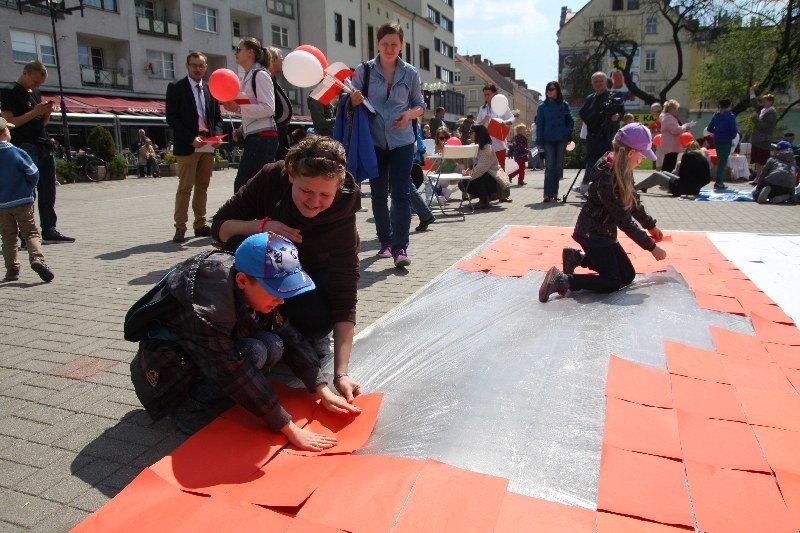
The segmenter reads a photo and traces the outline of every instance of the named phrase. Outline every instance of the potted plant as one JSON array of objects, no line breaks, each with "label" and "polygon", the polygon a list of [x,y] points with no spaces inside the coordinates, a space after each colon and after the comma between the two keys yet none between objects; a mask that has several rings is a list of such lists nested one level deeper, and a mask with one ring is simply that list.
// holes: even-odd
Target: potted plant
[{"label": "potted plant", "polygon": [[174,176],[178,176],[177,163],[177,159],[175,155],[171,152],[167,152],[164,157],[159,166],[159,172],[162,177]]},{"label": "potted plant", "polygon": [[219,151],[215,151],[214,156],[214,170],[217,171],[229,168],[229,161],[222,156]]}]

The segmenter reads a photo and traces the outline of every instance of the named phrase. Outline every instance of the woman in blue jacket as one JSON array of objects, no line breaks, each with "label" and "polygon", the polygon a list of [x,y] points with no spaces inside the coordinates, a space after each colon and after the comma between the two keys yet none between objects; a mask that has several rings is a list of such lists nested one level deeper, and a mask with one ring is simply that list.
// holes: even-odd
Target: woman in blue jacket
[{"label": "woman in blue jacket", "polygon": [[549,202],[558,198],[558,185],[563,176],[563,162],[567,143],[571,136],[574,124],[570,106],[564,101],[561,87],[558,81],[552,81],[547,84],[545,101],[538,107],[536,121],[536,143],[540,150],[544,150],[546,163],[543,202]]}]

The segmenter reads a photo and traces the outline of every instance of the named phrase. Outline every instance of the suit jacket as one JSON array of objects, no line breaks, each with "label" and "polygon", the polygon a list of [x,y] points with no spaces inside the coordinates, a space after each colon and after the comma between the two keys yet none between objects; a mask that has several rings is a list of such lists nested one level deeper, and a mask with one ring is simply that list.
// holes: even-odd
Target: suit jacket
[{"label": "suit jacket", "polygon": [[[184,156],[194,153],[193,141],[199,134],[198,122],[199,118],[196,106],[193,86],[187,76],[178,81],[169,84],[166,93],[166,114],[167,122],[174,132],[174,154]],[[207,82],[203,81],[203,88],[206,110],[207,123],[210,135],[214,136],[222,134],[222,120],[219,102],[210,95]]]}]

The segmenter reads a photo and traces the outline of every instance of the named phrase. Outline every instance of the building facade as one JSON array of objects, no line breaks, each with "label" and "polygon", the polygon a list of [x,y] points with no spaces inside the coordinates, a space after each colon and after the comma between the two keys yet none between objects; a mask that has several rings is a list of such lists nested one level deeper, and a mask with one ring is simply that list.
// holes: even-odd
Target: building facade
[{"label": "building facade", "polygon": [[[0,84],[12,84],[27,61],[38,58],[48,67],[49,75],[41,90],[47,99],[57,100],[56,41],[72,147],[80,147],[85,134],[82,128],[99,124],[111,128],[120,147],[129,146],[138,128],[145,128],[158,145],[166,146],[170,135],[164,119],[163,101],[168,83],[186,76],[185,57],[192,51],[202,51],[208,56],[209,73],[218,68],[237,69],[233,53],[240,37],[256,37],[267,46],[278,46],[286,54],[300,44],[312,44],[325,52],[329,62],[340,61],[354,68],[360,61],[376,56],[375,31],[386,21],[398,22],[404,28],[406,48],[402,57],[418,67],[423,83],[441,82],[446,85],[439,96],[449,95],[450,113],[463,115],[463,98],[452,90],[455,67],[452,0],[417,1],[360,0],[233,0],[223,3],[200,0],[84,0],[83,18],[79,12],[57,18],[55,41],[48,11],[36,5],[24,7],[21,15],[15,0],[0,0]],[[280,76],[279,82],[293,102],[296,114],[305,114],[308,89],[295,88]],[[66,0],[65,8],[77,7],[78,0]],[[54,115],[51,128],[58,135],[58,120]]]}]

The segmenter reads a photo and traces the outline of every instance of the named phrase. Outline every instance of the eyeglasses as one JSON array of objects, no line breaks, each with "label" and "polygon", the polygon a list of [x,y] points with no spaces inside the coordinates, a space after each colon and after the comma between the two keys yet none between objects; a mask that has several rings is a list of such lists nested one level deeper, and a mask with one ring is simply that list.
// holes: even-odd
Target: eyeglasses
[{"label": "eyeglasses", "polygon": [[241,52],[242,51],[246,49],[246,47],[238,47],[235,49],[235,53]]}]

